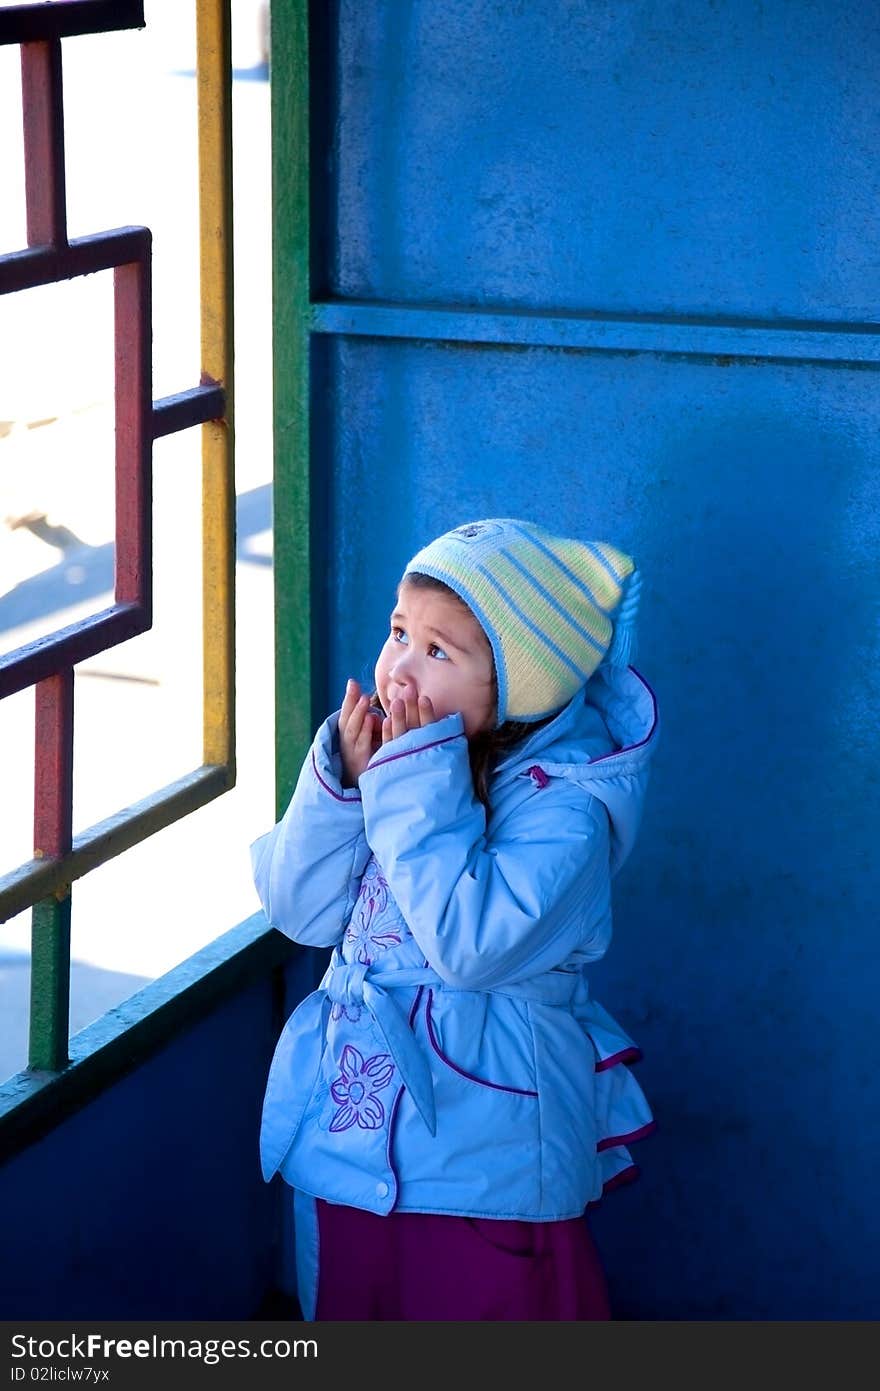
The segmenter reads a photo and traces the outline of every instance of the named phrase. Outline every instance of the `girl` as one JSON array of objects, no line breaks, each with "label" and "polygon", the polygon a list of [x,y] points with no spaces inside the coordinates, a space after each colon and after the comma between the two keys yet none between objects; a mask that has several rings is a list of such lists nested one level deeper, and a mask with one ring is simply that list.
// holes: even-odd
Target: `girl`
[{"label": "girl", "polygon": [[588,993],[585,968],[604,954],[611,936],[610,882],[633,847],[658,728],[654,694],[627,662],[639,584],[632,560],[609,545],[559,537],[530,522],[493,518],[459,527],[419,550],[404,571],[370,697],[349,680],[342,706],[318,730],[283,820],[252,846],[255,881],[268,920],[299,943],[334,949],[323,983],[289,1018],[274,1054],[264,1102],[260,1153],[267,1182],[277,1170],[294,1189],[299,1298],[306,1319],[603,1319],[609,1317],[605,1281],[584,1215],[587,1205],[637,1172],[626,1147],[654,1127],[645,1098],[626,1066],[639,1051]]}]

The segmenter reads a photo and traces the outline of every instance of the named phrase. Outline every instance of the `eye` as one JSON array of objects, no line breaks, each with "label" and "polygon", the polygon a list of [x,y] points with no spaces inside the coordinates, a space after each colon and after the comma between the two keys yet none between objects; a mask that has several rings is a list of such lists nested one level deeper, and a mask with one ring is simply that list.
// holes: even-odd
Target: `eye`
[{"label": "eye", "polygon": [[403,639],[397,639],[396,634],[400,633],[401,635],[405,636],[405,630],[399,627],[392,626],[391,631],[391,636],[394,642],[399,642]]},{"label": "eye", "polygon": [[446,661],[450,660],[444,650],[434,643],[431,643],[428,651],[434,651],[441,654],[442,660]]}]

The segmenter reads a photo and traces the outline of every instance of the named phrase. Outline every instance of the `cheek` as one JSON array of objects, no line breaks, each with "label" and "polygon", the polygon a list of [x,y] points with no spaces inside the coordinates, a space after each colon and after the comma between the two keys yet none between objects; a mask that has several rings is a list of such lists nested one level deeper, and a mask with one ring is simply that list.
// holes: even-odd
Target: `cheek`
[{"label": "cheek", "polygon": [[375,666],[374,672],[375,682],[378,687],[387,680],[394,658],[394,649],[389,641],[386,641],[379,653]]}]

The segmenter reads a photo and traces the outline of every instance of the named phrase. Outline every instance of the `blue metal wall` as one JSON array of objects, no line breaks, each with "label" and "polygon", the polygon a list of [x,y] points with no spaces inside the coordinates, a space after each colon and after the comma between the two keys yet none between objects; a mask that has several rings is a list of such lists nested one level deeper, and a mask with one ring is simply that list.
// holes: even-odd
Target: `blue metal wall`
[{"label": "blue metal wall", "polygon": [[370,675],[402,564],[420,542],[460,521],[489,514],[526,515],[556,529],[612,539],[638,556],[646,581],[639,666],[658,691],[665,727],[640,847],[618,882],[615,942],[595,977],[596,992],[645,1047],[640,1075],[662,1129],[640,1148],[642,1182],[606,1200],[594,1219],[620,1316],[643,1318],[872,1318],[880,1314],[880,1224],[873,1189],[880,1124],[875,1014],[880,985],[876,944],[878,781],[877,725],[878,345],[880,130],[880,11],[823,0],[529,0],[371,0],[313,6],[314,448],[319,510],[330,537],[320,568],[328,619],[326,706],[339,704],[346,675]]},{"label": "blue metal wall", "polygon": [[[272,981],[268,976],[213,1009],[103,1094],[0,1166],[0,1319],[250,1319],[278,1282],[283,1193],[263,1183],[259,1166],[258,1141],[263,1085],[280,1025]],[[300,968],[296,962],[289,972],[299,997],[304,992]]]}]

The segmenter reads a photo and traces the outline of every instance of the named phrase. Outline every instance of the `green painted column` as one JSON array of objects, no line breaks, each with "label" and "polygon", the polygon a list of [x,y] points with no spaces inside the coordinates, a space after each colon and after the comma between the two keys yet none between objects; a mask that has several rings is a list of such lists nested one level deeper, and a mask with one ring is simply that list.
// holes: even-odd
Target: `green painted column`
[{"label": "green painted column", "polygon": [[283,814],[317,722],[312,653],[312,603],[310,577],[314,528],[310,489],[309,404],[310,385],[309,138],[308,0],[273,0],[271,7],[271,82],[273,203],[274,517],[276,788],[276,816]]}]

